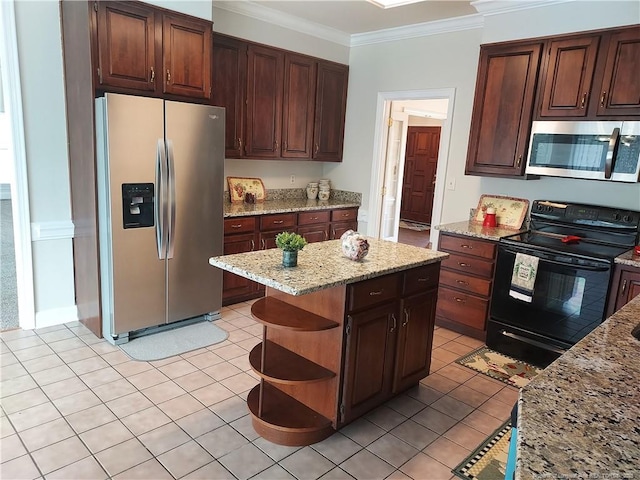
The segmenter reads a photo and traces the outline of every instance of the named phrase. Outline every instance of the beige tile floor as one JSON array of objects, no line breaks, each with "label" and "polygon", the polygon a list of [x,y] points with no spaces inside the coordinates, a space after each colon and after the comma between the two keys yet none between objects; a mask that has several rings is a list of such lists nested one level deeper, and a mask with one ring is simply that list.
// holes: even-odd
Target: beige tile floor
[{"label": "beige tile floor", "polygon": [[316,445],[300,448],[279,446],[262,439],[253,431],[245,397],[258,380],[248,364],[248,351],[261,339],[262,327],[251,319],[249,302],[224,308],[219,325],[230,333],[224,343],[156,362],[131,361],[121,350],[96,337],[78,322],[31,331],[16,330],[0,333],[0,407],[0,479],[235,479],[399,479],[430,480],[455,478],[450,471],[508,418],[518,390],[452,362],[482,344],[478,341],[438,327],[435,332],[431,374],[414,387]]}]

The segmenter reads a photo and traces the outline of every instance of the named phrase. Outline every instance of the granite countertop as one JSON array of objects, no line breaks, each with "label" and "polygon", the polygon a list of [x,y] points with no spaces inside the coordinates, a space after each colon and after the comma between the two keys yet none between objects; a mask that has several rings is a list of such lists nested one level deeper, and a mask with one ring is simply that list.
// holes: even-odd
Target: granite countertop
[{"label": "granite countertop", "polygon": [[640,296],[638,296],[588,335],[553,363],[521,390],[519,404],[516,479],[563,478],[581,479],[588,478],[611,479],[635,478],[640,471],[640,343],[630,335],[631,330],[640,320]]},{"label": "granite countertop", "polygon": [[617,257],[614,260],[615,263],[640,268],[640,256],[634,254],[633,249]]},{"label": "granite countertop", "polygon": [[352,200],[346,199],[331,198],[325,201],[315,200],[309,200],[305,198],[285,198],[283,199],[265,200],[264,202],[252,204],[240,203],[231,204],[229,201],[225,202],[223,206],[225,218],[230,217],[236,217],[258,215],[304,211],[326,209],[358,207],[361,205],[357,202]]},{"label": "granite countertop", "polygon": [[449,256],[445,253],[367,237],[370,247],[368,255],[361,261],[353,261],[343,256],[340,239],[308,244],[298,254],[298,267],[286,268],[282,266],[282,251],[277,248],[223,256],[211,257],[209,263],[215,266],[292,295],[302,295],[328,288],[348,284],[375,277],[441,261]]},{"label": "granite countertop", "polygon": [[434,228],[443,232],[452,233],[496,241],[503,237],[517,234],[526,231],[526,227],[518,230],[496,227],[487,227],[467,221],[457,222],[435,226]]}]

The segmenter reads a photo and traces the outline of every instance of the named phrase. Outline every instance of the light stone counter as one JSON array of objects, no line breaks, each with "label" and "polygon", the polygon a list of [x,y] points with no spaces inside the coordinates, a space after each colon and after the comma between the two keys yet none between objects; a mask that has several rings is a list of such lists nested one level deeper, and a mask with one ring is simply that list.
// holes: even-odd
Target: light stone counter
[{"label": "light stone counter", "polygon": [[640,320],[640,296],[638,296],[583,339],[553,363],[521,390],[519,404],[516,480],[523,480],[547,478],[586,479],[640,479],[640,342],[629,333]]},{"label": "light stone counter", "polygon": [[445,253],[367,237],[370,247],[368,255],[361,261],[353,261],[343,256],[341,249],[341,239],[308,244],[298,254],[298,267],[286,268],[282,266],[282,251],[277,248],[223,256],[211,257],[208,263],[212,265],[289,294],[298,296],[329,288],[361,281],[367,279],[441,261],[450,255]]},{"label": "light stone counter", "polygon": [[[335,195],[326,201],[314,200],[310,200],[301,197],[295,198],[280,198],[268,199],[261,203],[252,204],[240,203],[233,204],[227,201],[223,205],[224,217],[236,217],[305,211],[326,209],[349,208],[360,207],[359,194],[347,194],[350,192],[331,192]],[[345,193],[339,196],[338,193]]]},{"label": "light stone counter", "polygon": [[614,262],[618,264],[628,265],[633,267],[640,268],[640,256],[634,254],[634,250],[630,250],[615,258]]},{"label": "light stone counter", "polygon": [[526,231],[526,227],[518,230],[495,227],[486,227],[467,221],[457,222],[435,226],[434,228],[443,232],[458,234],[467,236],[480,238],[489,240],[498,241],[500,238],[520,233]]}]

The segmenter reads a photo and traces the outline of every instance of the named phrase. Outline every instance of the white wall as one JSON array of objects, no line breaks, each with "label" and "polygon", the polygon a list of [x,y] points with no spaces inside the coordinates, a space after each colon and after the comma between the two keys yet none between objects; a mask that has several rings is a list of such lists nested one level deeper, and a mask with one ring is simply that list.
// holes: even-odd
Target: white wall
[{"label": "white wall", "polygon": [[35,231],[42,234],[33,236],[33,253],[36,326],[73,320],[76,316],[73,281],[72,232],[66,126],[62,65],[61,37],[58,1],[17,1],[15,5],[16,26],[22,93],[31,221]]}]

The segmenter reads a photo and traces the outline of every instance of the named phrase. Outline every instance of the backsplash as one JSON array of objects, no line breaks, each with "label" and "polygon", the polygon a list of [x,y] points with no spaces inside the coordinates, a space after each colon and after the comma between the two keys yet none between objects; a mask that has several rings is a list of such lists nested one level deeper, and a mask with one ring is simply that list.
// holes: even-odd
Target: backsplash
[{"label": "backsplash", "polygon": [[[306,189],[298,188],[291,189],[266,189],[266,201],[273,200],[282,200],[306,198]],[[330,199],[352,203],[362,204],[362,194],[360,193],[331,189]],[[226,189],[224,192],[224,198],[226,202],[230,202],[229,193]]]}]

